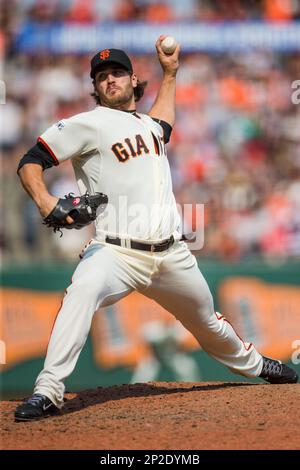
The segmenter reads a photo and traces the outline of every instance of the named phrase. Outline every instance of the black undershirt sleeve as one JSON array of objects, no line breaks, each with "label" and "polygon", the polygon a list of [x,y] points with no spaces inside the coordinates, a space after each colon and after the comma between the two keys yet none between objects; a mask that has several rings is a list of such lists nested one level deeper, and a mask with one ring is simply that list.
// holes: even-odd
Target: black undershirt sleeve
[{"label": "black undershirt sleeve", "polygon": [[163,128],[164,136],[164,142],[165,144],[169,142],[172,131],[172,126],[166,122],[162,120],[155,118],[152,117],[153,120],[159,124]]},{"label": "black undershirt sleeve", "polygon": [[25,164],[29,163],[33,163],[41,165],[44,171],[45,169],[50,168],[58,164],[54,159],[49,152],[43,145],[40,141],[30,149],[28,151],[21,159],[18,166],[17,173]]}]

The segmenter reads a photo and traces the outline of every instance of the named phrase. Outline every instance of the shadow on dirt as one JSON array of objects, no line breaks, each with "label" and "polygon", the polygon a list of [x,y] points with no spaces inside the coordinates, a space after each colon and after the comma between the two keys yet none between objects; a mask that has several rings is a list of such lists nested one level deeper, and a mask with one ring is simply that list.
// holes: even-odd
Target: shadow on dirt
[{"label": "shadow on dirt", "polygon": [[127,384],[105,388],[99,386],[97,389],[87,390],[78,393],[76,397],[65,401],[65,404],[61,413],[63,415],[79,411],[85,408],[110,401],[125,399],[131,397],[148,397],[158,395],[165,395],[179,393],[189,393],[195,391],[207,391],[218,390],[231,387],[230,388],[261,385],[257,384],[244,382],[241,383],[229,382],[228,383],[212,384],[206,384],[198,385],[194,384],[184,386],[184,387],[179,384],[172,384],[168,383],[167,385],[147,383]]}]

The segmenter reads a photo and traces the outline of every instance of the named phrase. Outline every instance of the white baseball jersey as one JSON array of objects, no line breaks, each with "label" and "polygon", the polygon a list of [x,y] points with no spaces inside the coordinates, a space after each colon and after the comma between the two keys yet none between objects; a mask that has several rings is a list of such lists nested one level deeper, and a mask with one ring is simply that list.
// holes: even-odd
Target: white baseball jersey
[{"label": "white baseball jersey", "polygon": [[82,113],[56,123],[42,134],[39,139],[48,149],[58,163],[71,158],[80,193],[84,194],[87,190],[91,195],[97,192],[107,193],[109,204],[105,211],[96,218],[96,239],[100,241],[107,235],[155,242],[166,239],[173,235],[175,239],[179,238],[180,219],[172,189],[171,175],[164,144],[162,127],[148,115],[116,110],[100,106],[97,106],[94,110]]}]

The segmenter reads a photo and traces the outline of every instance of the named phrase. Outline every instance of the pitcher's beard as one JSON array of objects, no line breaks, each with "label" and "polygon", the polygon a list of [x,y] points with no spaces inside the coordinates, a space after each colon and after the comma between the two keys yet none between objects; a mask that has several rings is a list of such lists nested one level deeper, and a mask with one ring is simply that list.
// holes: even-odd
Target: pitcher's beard
[{"label": "pitcher's beard", "polygon": [[103,105],[111,108],[118,108],[124,106],[128,103],[130,103],[134,95],[134,91],[130,86],[130,89],[124,90],[122,94],[116,93],[116,97],[115,95],[109,96],[111,95],[105,95],[105,98],[100,97],[101,101]]}]

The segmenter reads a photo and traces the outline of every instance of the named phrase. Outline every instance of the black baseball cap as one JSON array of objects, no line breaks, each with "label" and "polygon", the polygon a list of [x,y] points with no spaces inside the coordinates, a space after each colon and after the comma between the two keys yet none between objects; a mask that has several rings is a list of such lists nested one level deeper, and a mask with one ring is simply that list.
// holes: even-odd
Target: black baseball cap
[{"label": "black baseball cap", "polygon": [[131,72],[133,71],[131,62],[129,58],[125,52],[121,50],[117,49],[105,49],[100,51],[92,58],[91,63],[91,70],[90,75],[94,80],[97,69],[101,66],[108,64],[115,63],[122,66],[127,70]]}]

